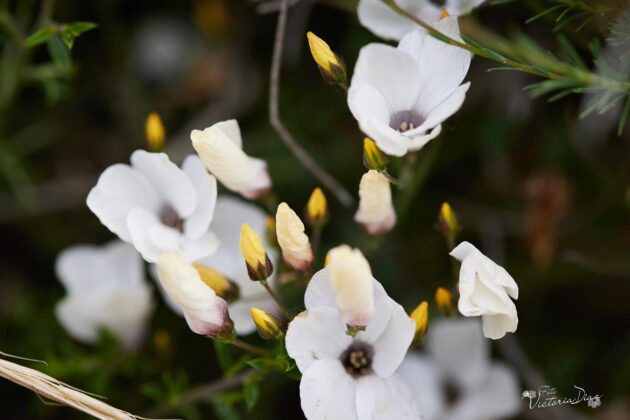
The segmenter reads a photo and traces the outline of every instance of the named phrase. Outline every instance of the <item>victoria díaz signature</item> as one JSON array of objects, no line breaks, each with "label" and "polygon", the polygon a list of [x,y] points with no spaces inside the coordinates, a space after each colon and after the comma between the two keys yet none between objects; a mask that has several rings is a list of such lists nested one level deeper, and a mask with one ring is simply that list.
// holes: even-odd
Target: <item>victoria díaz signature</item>
[{"label": "victoria d\u00edaz signature", "polygon": [[600,406],[603,395],[590,395],[586,393],[585,389],[574,385],[574,387],[577,391],[577,396],[571,397],[562,397],[557,394],[557,390],[553,387],[547,385],[538,387],[538,390],[527,390],[523,391],[521,399],[525,398],[529,398],[529,409],[540,408],[545,408],[566,405],[576,405],[586,401],[588,406],[594,409]]}]

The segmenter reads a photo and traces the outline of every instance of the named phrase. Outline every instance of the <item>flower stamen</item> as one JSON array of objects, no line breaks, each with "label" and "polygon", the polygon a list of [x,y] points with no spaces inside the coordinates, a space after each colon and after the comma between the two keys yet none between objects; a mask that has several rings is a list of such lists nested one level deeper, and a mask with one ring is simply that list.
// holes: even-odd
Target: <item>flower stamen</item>
[{"label": "flower stamen", "polygon": [[349,374],[355,378],[362,376],[371,372],[371,367],[373,355],[373,348],[368,344],[361,341],[355,340],[341,355],[340,359],[344,367]]},{"label": "flower stamen", "polygon": [[410,110],[408,111],[401,111],[396,113],[391,116],[390,121],[390,127],[402,133],[403,133],[418,127],[423,123],[425,119],[421,115],[415,111]]}]

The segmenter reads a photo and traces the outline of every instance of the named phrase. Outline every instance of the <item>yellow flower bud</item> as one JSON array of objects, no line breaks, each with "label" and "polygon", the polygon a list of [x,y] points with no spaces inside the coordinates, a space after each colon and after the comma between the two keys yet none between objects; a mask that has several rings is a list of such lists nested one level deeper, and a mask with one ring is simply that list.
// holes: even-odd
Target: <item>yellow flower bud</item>
[{"label": "yellow flower bud", "polygon": [[145,125],[145,134],[149,151],[156,152],[162,150],[164,146],[165,136],[165,129],[162,121],[159,115],[155,112],[151,112],[148,116]]},{"label": "yellow flower bud", "polygon": [[444,202],[441,207],[438,219],[441,230],[448,243],[450,248],[454,247],[455,240],[458,234],[461,229],[457,218],[451,207],[448,202]]},{"label": "yellow flower bud", "polygon": [[382,171],[386,169],[389,163],[389,159],[376,145],[374,141],[365,136],[363,146],[363,162],[367,169],[371,169],[375,170]]},{"label": "yellow flower bud", "polygon": [[311,53],[320,70],[325,81],[330,84],[338,84],[345,87],[347,84],[347,79],[345,66],[341,59],[332,51],[326,42],[311,32],[307,32],[307,37]]},{"label": "yellow flower bud", "polygon": [[446,18],[450,16],[450,15],[446,9],[447,8],[442,8],[441,11],[440,16],[440,20]]},{"label": "yellow flower bud", "polygon": [[325,222],[327,215],[327,200],[320,187],[316,187],[313,191],[308,201],[307,206],[307,213],[308,219],[312,222]]},{"label": "yellow flower bud", "polygon": [[283,202],[278,206],[276,216],[276,236],[281,249],[284,261],[291,267],[300,271],[304,271],[309,268],[313,260],[313,252],[308,237],[304,232],[305,228],[303,223],[297,215],[287,204]]},{"label": "yellow flower bud", "polygon": [[199,274],[202,281],[207,285],[214,290],[216,294],[227,301],[231,301],[237,299],[239,295],[239,289],[237,285],[229,280],[219,272],[207,266],[196,263],[192,264]]},{"label": "yellow flower bud", "polygon": [[262,310],[254,307],[253,306],[250,310],[253,320],[261,337],[265,339],[269,339],[277,337],[282,334],[279,321],[276,318]]},{"label": "yellow flower bud", "polygon": [[429,316],[428,309],[428,302],[423,301],[411,312],[410,317],[415,321],[415,334],[417,338],[425,335],[427,331],[428,327]]},{"label": "yellow flower bud", "polygon": [[438,287],[435,294],[435,300],[438,307],[444,313],[449,316],[452,314],[453,310],[452,293],[447,289],[442,287]]},{"label": "yellow flower bud", "polygon": [[264,281],[272,274],[273,270],[272,264],[264,249],[261,239],[248,224],[243,224],[241,229],[240,244],[241,252],[245,260],[250,279],[257,281]]}]

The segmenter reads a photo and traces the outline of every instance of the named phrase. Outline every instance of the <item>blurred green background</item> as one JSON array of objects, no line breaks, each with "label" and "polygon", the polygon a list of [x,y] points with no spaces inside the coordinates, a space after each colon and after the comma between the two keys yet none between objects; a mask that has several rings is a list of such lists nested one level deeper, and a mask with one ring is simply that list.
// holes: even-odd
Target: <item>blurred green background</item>
[{"label": "blurred green background", "polygon": [[[85,197],[103,169],[116,162],[127,162],[131,151],[145,147],[144,122],[150,111],[158,111],[167,127],[167,152],[176,163],[192,151],[188,135],[192,128],[202,129],[221,119],[239,118],[247,153],[267,159],[277,195],[297,210],[303,207],[317,181],[294,159],[268,122],[268,79],[276,15],[257,12],[259,3],[229,0],[160,1],[105,0],[50,2],[1,0],[0,5],[0,303],[0,351],[47,361],[49,366],[28,364],[82,389],[107,397],[110,404],[140,415],[149,415],[153,409],[176,398],[185,390],[219,377],[220,371],[212,341],[190,333],[184,322],[159,300],[144,346],[136,352],[122,354],[106,335],[98,346],[84,346],[70,338],[54,317],[54,304],[65,294],[53,271],[56,254],[76,243],[104,243],[113,237],[85,206]],[[574,384],[604,396],[602,408],[583,412],[604,419],[630,418],[630,188],[630,129],[617,136],[615,111],[578,119],[588,97],[576,94],[549,104],[546,98],[531,99],[522,89],[537,79],[515,72],[485,72],[493,64],[477,57],[468,76],[473,85],[461,111],[446,122],[442,135],[422,151],[416,194],[405,192],[408,207],[395,228],[369,256],[374,273],[393,297],[410,311],[423,299],[431,300],[436,286],[452,286],[451,265],[445,243],[435,224],[442,201],[449,201],[465,227],[460,239],[470,240],[509,270],[520,286],[519,329],[514,337],[547,384],[569,394]],[[379,41],[359,25],[355,14],[334,5],[302,1],[291,9],[285,48],[280,103],[282,117],[301,145],[355,195],[362,172],[362,136],[341,92],[324,84],[308,52],[305,33],[310,30],[322,37],[343,57],[350,70],[362,45]],[[264,380],[256,408],[249,413],[239,392],[228,393],[215,402],[183,406],[175,415],[186,418],[301,418],[297,383],[276,376]],[[524,24],[546,2],[530,1],[483,7],[474,15],[484,26],[505,34],[519,28],[550,49],[557,47],[552,20]],[[2,419],[85,418],[70,409],[44,405],[33,393],[0,379]],[[22,43],[42,25],[79,21],[95,22],[98,27],[79,35],[70,51],[51,52],[45,43],[29,48]],[[371,246],[369,237],[352,221],[353,211],[341,207],[328,192],[332,219],[324,232],[323,250],[340,243]],[[587,40],[605,41],[608,16],[601,16],[579,32],[567,29],[580,54],[588,59]],[[497,358],[507,358],[500,343],[494,345]]]}]

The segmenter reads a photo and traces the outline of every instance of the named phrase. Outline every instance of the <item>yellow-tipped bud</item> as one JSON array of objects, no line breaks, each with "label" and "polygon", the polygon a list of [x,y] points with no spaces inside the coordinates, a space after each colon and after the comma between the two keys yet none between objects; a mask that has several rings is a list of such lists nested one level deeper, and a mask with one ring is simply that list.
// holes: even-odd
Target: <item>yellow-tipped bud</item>
[{"label": "yellow-tipped bud", "polygon": [[310,222],[315,223],[321,223],[326,221],[327,215],[327,200],[320,187],[316,187],[313,191],[308,201],[307,206],[307,215]]},{"label": "yellow-tipped bud", "polygon": [[211,288],[212,288],[217,295],[228,301],[232,301],[238,298],[239,294],[239,289],[237,285],[229,280],[219,272],[205,265],[194,263],[193,266],[199,274],[202,281]]},{"label": "yellow-tipped bud", "polygon": [[438,287],[435,294],[435,300],[437,305],[440,310],[448,316],[452,315],[453,309],[453,297],[451,292],[447,289],[442,287]]},{"label": "yellow-tipped bud", "polygon": [[440,16],[440,20],[446,18],[450,16],[450,15],[446,9],[447,8],[442,8],[441,11]]},{"label": "yellow-tipped bud", "polygon": [[269,339],[277,337],[283,333],[280,327],[280,322],[276,318],[262,310],[254,307],[253,306],[250,310],[254,322],[261,337],[265,339]]},{"label": "yellow-tipped bud", "polygon": [[423,301],[411,312],[410,317],[415,321],[415,334],[416,338],[422,337],[426,334],[428,327],[429,316],[428,309],[428,302]]},{"label": "yellow-tipped bud", "polygon": [[162,121],[159,115],[155,112],[151,112],[148,116],[145,125],[145,133],[147,144],[149,151],[156,152],[162,150],[164,146],[165,136],[165,129]]},{"label": "yellow-tipped bud", "polygon": [[343,86],[347,86],[347,79],[345,65],[338,55],[334,53],[326,42],[311,32],[307,32],[307,37],[311,53],[320,70],[325,81],[330,84],[338,84]]},{"label": "yellow-tipped bud", "polygon": [[389,159],[376,145],[374,141],[365,136],[363,144],[363,162],[366,168],[375,170],[382,171],[386,169],[389,163]]},{"label": "yellow-tipped bud", "polygon": [[438,218],[440,228],[449,245],[450,248],[454,247],[455,242],[458,234],[461,229],[459,222],[454,212],[448,202],[444,202],[441,207],[440,212]]},{"label": "yellow-tipped bud", "polygon": [[273,268],[272,264],[264,249],[261,239],[248,224],[243,224],[241,229],[240,244],[241,252],[245,260],[250,279],[257,281],[264,281],[272,274]]}]

